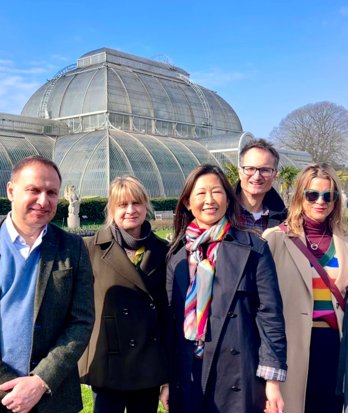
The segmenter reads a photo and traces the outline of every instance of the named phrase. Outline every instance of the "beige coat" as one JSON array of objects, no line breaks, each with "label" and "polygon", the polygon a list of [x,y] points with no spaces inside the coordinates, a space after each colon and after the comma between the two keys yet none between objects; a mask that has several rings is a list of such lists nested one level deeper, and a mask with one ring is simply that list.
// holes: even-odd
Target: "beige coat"
[{"label": "beige coat", "polygon": [[[285,403],[285,413],[300,413],[304,412],[305,399],[308,370],[313,308],[312,274],[308,260],[299,250],[288,235],[284,234],[278,227],[265,230],[263,236],[268,242],[275,261],[283,303],[288,345],[287,361],[288,365],[287,382],[280,384]],[[333,235],[334,242],[339,263],[339,273],[336,284],[344,296],[348,283],[348,237],[343,235]],[[342,329],[343,312],[339,307],[336,299],[332,295],[332,302],[336,312],[341,335]],[[305,242],[304,235],[301,240]]]}]

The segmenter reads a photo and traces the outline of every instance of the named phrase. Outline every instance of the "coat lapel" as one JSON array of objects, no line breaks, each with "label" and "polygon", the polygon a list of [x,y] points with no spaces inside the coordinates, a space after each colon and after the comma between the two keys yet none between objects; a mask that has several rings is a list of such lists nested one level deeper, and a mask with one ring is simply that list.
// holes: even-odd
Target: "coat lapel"
[{"label": "coat lapel", "polygon": [[[230,308],[237,289],[241,279],[250,254],[251,248],[250,246],[235,244],[233,250],[229,247],[228,243],[222,243],[220,250],[218,253],[222,259],[218,260],[216,270],[216,274],[214,282],[213,293],[214,298],[212,304],[212,308],[214,308],[214,313],[223,321],[224,321]],[[229,277],[219,275],[228,273]],[[225,268],[228,264],[230,268]]]},{"label": "coat lapel", "polygon": [[163,264],[163,256],[165,256],[167,252],[167,248],[166,245],[157,240],[155,236],[151,234],[149,238],[149,243],[141,261],[140,266],[141,271],[146,275],[149,275],[158,268],[158,266]]},{"label": "coat lapel", "polygon": [[[231,249],[231,242],[222,242],[218,254],[217,265],[213,288],[213,297],[211,307],[211,313],[214,314],[214,319],[210,318],[210,331],[206,337],[204,363],[202,379],[204,388],[206,384],[219,340],[223,327],[225,321],[231,308],[237,289],[242,277],[251,251],[251,247],[247,245],[241,245],[235,242]],[[229,274],[228,278],[225,274]]]},{"label": "coat lapel", "polygon": [[[309,293],[312,294],[312,273],[310,269],[310,264],[308,260],[301,251],[297,247],[289,236],[286,236],[284,241],[285,245],[288,250],[291,257],[292,257],[293,261],[302,277],[303,280]],[[299,239],[305,244],[305,239],[303,235]]]},{"label": "coat lapel", "polygon": [[104,255],[102,256],[102,260],[106,262],[114,271],[118,276],[123,278],[134,285],[147,293],[148,292],[142,279],[132,263],[130,261],[123,249],[122,249],[114,239],[110,230],[111,229],[105,229],[100,231],[96,240],[96,244],[110,243],[110,245],[105,251]]},{"label": "coat lapel", "polygon": [[41,255],[39,265],[38,275],[37,279],[35,296],[34,311],[34,321],[36,320],[39,310],[40,309],[47,285],[47,283],[52,272],[54,262],[57,250],[57,246],[50,227],[48,224],[47,234],[43,238],[41,246]]},{"label": "coat lapel", "polygon": [[176,277],[176,281],[180,294],[184,301],[186,300],[187,291],[189,287],[190,283],[189,267],[188,265],[187,252],[185,248],[182,248],[178,253],[175,258],[178,263],[179,264],[175,264],[177,269],[177,273],[180,274],[180,277]]}]

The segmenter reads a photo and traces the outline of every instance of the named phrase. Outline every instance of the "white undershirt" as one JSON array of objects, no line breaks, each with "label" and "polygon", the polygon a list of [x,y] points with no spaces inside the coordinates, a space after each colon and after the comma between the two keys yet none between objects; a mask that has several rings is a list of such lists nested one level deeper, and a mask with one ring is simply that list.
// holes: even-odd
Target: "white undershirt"
[{"label": "white undershirt", "polygon": [[253,216],[255,221],[259,220],[263,214],[263,211],[259,211],[261,212],[251,212],[251,213]]}]

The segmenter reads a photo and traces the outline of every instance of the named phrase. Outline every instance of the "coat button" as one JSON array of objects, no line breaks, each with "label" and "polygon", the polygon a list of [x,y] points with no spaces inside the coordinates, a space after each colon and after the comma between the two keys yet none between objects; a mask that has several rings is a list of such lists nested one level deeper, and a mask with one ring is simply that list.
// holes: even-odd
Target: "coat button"
[{"label": "coat button", "polygon": [[228,315],[229,318],[236,318],[237,316],[238,315],[232,312],[234,311],[229,311],[227,315]]},{"label": "coat button", "polygon": [[241,390],[238,386],[234,385],[232,387],[231,385],[231,390],[237,392]]},{"label": "coat button", "polygon": [[128,308],[123,308],[122,313],[123,311],[123,315],[127,316],[129,313]]},{"label": "coat button", "polygon": [[238,355],[239,353],[239,351],[234,348],[231,348],[230,351],[231,354],[234,355]]},{"label": "coat button", "polygon": [[129,346],[131,347],[135,347],[136,345],[136,341],[134,339],[130,339],[129,342]]},{"label": "coat button", "polygon": [[150,308],[153,310],[157,309],[156,308],[155,304],[151,302],[150,304]]}]

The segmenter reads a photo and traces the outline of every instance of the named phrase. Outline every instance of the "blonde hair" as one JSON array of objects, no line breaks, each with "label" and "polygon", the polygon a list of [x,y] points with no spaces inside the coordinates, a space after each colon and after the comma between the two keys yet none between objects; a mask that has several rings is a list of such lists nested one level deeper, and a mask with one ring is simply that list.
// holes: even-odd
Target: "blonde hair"
[{"label": "blonde hair", "polygon": [[334,208],[328,218],[329,227],[332,232],[345,232],[345,227],[343,217],[342,192],[339,179],[334,169],[329,165],[324,163],[322,164],[313,164],[309,165],[302,170],[297,177],[294,187],[294,191],[291,200],[289,208],[287,221],[290,231],[295,235],[301,235],[303,228],[303,203],[305,198],[304,191],[308,189],[313,179],[318,178],[326,179],[330,181],[330,188],[331,192],[336,191],[338,192],[338,196],[334,203]]},{"label": "blonde hair", "polygon": [[106,216],[105,227],[108,227],[112,225],[114,221],[114,210],[116,205],[121,202],[128,201],[132,201],[137,202],[146,206],[147,212],[147,216],[152,215],[152,208],[150,202],[149,196],[144,186],[138,179],[133,176],[122,176],[114,179],[111,183],[109,189],[108,201],[106,205]]}]

